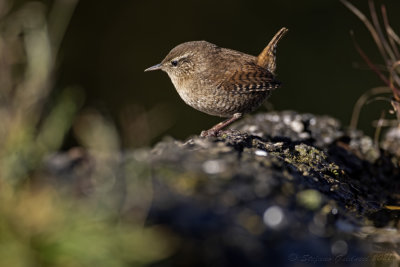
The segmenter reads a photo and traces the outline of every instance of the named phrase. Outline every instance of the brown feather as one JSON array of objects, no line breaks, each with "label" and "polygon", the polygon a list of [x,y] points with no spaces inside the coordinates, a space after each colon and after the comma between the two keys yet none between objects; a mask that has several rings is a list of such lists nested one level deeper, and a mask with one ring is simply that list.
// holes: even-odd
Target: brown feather
[{"label": "brown feather", "polygon": [[217,88],[231,92],[240,94],[244,94],[258,92],[264,92],[280,87],[281,83],[279,81],[275,80],[273,74],[266,69],[254,64],[249,63],[247,64],[243,64],[241,68],[235,71],[232,76],[227,77]]},{"label": "brown feather", "polygon": [[257,59],[257,64],[262,67],[266,68],[273,74],[275,73],[276,67],[276,48],[277,44],[280,40],[286,33],[288,29],[284,27],[278,31],[269,43],[260,54]]}]

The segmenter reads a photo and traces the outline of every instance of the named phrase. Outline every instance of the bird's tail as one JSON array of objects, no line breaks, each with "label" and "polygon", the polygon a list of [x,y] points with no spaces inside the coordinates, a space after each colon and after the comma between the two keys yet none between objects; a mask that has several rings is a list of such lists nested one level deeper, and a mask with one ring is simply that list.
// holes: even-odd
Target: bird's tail
[{"label": "bird's tail", "polygon": [[268,69],[271,73],[275,74],[276,64],[276,50],[277,44],[280,40],[286,33],[288,29],[284,27],[278,31],[269,43],[259,55],[257,59],[257,63],[258,65]]}]

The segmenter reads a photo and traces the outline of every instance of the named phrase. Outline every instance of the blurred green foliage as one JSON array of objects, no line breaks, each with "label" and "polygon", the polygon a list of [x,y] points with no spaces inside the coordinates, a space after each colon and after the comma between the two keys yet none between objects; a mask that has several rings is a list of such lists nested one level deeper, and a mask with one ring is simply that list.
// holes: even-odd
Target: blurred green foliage
[{"label": "blurred green foliage", "polygon": [[[116,129],[112,122],[95,111],[82,109],[84,100],[83,90],[78,87],[55,88],[55,75],[59,48],[64,32],[77,3],[76,1],[55,1],[47,7],[44,3],[27,1],[23,2],[2,1],[0,5],[0,203],[0,266],[141,266],[168,256],[172,250],[171,242],[161,230],[143,226],[151,195],[146,157],[138,152],[123,167],[116,158],[121,144]],[[58,153],[72,128],[78,141],[86,150],[72,150],[65,154]],[[79,176],[82,180],[69,180],[65,183],[44,168],[45,161],[49,168],[60,168]],[[80,157],[82,158],[80,168],[62,165]],[[121,179],[119,172],[121,168],[126,171],[123,187],[118,187]]]},{"label": "blurred green foliage", "polygon": [[143,228],[140,224],[123,222],[113,223],[108,212],[98,212],[94,207],[83,201],[73,200],[65,195],[61,196],[52,188],[42,188],[34,192],[27,190],[20,190],[16,193],[13,189],[2,186],[1,195],[0,218],[0,266],[141,266],[166,256],[170,250],[167,240],[162,239],[156,228]]}]

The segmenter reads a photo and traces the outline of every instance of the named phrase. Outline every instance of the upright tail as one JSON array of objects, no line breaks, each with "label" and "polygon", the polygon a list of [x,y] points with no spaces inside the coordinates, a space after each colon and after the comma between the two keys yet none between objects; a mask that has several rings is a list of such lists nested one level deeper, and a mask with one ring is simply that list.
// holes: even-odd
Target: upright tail
[{"label": "upright tail", "polygon": [[278,31],[269,43],[259,55],[257,59],[257,63],[258,65],[268,69],[270,72],[274,74],[276,69],[276,50],[277,44],[280,40],[286,33],[288,29],[284,27]]}]

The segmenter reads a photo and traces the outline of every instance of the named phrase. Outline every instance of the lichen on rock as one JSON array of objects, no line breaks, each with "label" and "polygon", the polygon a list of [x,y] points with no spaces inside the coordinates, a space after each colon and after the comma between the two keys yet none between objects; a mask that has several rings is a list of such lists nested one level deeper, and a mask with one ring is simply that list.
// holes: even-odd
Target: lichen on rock
[{"label": "lichen on rock", "polygon": [[[317,116],[292,112],[274,112],[250,116],[234,125],[234,130],[228,130],[216,138],[201,138],[194,136],[184,142],[169,139],[160,143],[153,150],[152,163],[153,177],[156,181],[154,200],[148,221],[170,227],[181,239],[183,244],[193,244],[193,250],[186,248],[176,254],[177,259],[186,259],[186,266],[196,264],[187,259],[209,259],[205,265],[214,264],[213,260],[224,262],[218,266],[236,266],[228,251],[233,251],[243,266],[257,266],[273,262],[280,266],[290,265],[289,255],[309,255],[333,257],[339,246],[346,247],[345,254],[354,257],[362,257],[372,252],[361,245],[367,240],[356,235],[365,226],[394,226],[398,224],[398,211],[385,210],[385,205],[398,203],[399,175],[398,167],[382,154],[359,132],[346,132],[335,119],[325,116]],[[165,168],[175,175],[166,179]],[[213,257],[207,254],[208,250],[216,252]],[[182,180],[191,186],[181,187]]]}]

